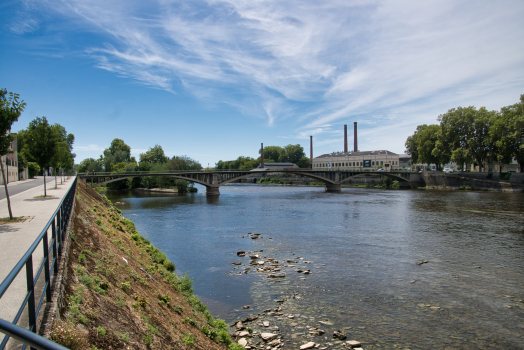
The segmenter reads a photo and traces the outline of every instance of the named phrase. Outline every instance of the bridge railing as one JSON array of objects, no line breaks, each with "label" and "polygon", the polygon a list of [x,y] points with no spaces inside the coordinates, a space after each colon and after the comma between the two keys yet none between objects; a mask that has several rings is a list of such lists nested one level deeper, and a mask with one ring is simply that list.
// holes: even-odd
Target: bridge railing
[{"label": "bridge railing", "polygon": [[[223,169],[210,171],[208,170],[189,170],[185,169],[181,170],[148,171],[134,171],[112,172],[81,172],[77,174],[82,177],[97,176],[114,176],[137,175],[145,175],[152,174],[150,175],[167,174],[194,173],[211,173],[209,172],[217,173],[240,172],[248,172],[252,171],[255,175],[258,172],[274,172],[291,171],[296,172],[307,171],[332,172],[336,171],[343,172],[361,172],[368,173],[366,172],[378,173],[377,169],[357,169],[353,170],[349,169],[331,168],[289,168],[266,170],[263,171],[257,168],[253,168],[251,169]],[[396,170],[387,170],[383,172],[399,172],[406,173],[411,172],[411,169],[398,169]]]},{"label": "bridge railing", "polygon": [[[25,268],[26,286],[27,292],[12,322],[0,319],[0,331],[6,335],[0,345],[0,350],[4,349],[10,337],[14,338],[24,343],[22,350],[29,345],[33,348],[39,349],[60,350],[66,349],[36,334],[36,321],[44,301],[51,302],[51,274],[56,275],[58,271],[58,265],[62,250],[67,226],[74,200],[77,177],[46,225],[34,242],[17,264],[0,284],[0,299],[2,298],[20,272]],[[43,248],[43,259],[41,264],[35,268],[33,261],[33,255],[40,244]],[[17,325],[25,310],[27,314],[28,330]],[[35,288],[43,274],[43,287],[40,295],[34,295],[40,292]],[[49,241],[49,232],[51,228],[51,241]],[[36,276],[33,271],[37,271]]]}]

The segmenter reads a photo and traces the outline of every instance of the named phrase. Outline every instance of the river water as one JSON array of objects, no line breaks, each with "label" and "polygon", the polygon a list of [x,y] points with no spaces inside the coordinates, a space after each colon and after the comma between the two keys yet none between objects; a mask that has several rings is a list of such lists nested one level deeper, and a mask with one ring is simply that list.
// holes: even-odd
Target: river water
[{"label": "river water", "polygon": [[[513,193],[345,188],[339,193],[324,193],[323,188],[275,186],[222,186],[220,197],[206,198],[201,187],[199,193],[184,195],[158,195],[135,192],[107,192],[108,197],[123,211],[124,216],[134,221],[139,232],[167,254],[176,265],[178,274],[190,273],[196,293],[213,314],[230,323],[281,305],[283,315],[264,318],[278,326],[287,341],[285,349],[295,349],[309,340],[339,349],[331,336],[337,330],[363,343],[363,349],[524,349],[524,195]],[[286,273],[286,278],[267,278],[267,274],[250,265],[250,253],[260,251],[256,254],[278,260],[280,270],[275,274]],[[319,327],[327,332],[322,336],[308,336],[308,327]],[[237,251],[246,251],[248,256],[238,258]],[[260,233],[259,239],[251,239],[249,233]],[[310,270],[310,274],[297,273],[297,269]]]}]

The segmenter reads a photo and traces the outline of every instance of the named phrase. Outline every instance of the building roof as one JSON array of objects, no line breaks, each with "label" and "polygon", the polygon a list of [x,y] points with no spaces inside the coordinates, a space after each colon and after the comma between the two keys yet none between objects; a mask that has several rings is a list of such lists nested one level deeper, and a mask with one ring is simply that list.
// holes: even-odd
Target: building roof
[{"label": "building roof", "polygon": [[[292,163],[268,163],[264,162],[264,168],[271,167],[299,167]],[[261,164],[259,164],[258,168],[262,167],[261,166]]]},{"label": "building roof", "polygon": [[319,158],[334,157],[358,156],[379,155],[397,155],[397,154],[390,151],[384,150],[377,150],[375,151],[363,151],[351,152],[353,151],[347,152],[336,152],[322,155],[314,158],[315,159]]}]

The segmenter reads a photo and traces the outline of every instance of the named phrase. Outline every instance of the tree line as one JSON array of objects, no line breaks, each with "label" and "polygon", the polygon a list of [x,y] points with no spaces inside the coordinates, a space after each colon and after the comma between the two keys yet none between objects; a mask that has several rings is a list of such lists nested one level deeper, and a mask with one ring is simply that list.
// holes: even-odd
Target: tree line
[{"label": "tree line", "polygon": [[520,95],[520,101],[512,105],[503,107],[498,111],[494,110],[490,111],[483,107],[479,109],[473,106],[453,108],[438,117],[439,124],[425,125],[419,125],[413,135],[408,137],[405,144],[407,154],[411,155],[411,164],[436,164],[437,170],[441,170],[442,166],[452,161],[458,165],[459,169],[463,169],[464,165],[475,163],[479,165],[479,171],[483,171],[485,162],[490,158],[504,164],[510,164],[513,159],[517,160],[519,172],[524,172],[524,95]]},{"label": "tree line", "polygon": [[[302,168],[310,168],[310,160],[305,155],[303,147],[298,144],[294,145],[290,144],[284,147],[276,146],[267,146],[263,148],[264,156],[264,163],[271,163],[276,162],[285,163],[293,163]],[[255,159],[250,157],[240,156],[236,160],[230,161],[224,161],[220,160],[216,165],[215,170],[249,170],[258,167],[261,162],[261,156]],[[261,150],[259,150],[259,154],[261,154]]]},{"label": "tree line", "polygon": [[[185,156],[177,156],[169,157],[165,155],[164,151],[160,145],[156,145],[148,149],[145,153],[140,153],[138,162],[131,154],[131,147],[126,144],[123,140],[116,138],[111,142],[109,147],[105,149],[98,159],[90,158],[85,159],[77,165],[76,169],[79,174],[84,173],[95,173],[104,172],[113,173],[139,171],[164,172],[169,172],[182,170],[197,171],[203,170],[201,164],[197,161]],[[140,177],[109,183],[107,187],[113,189],[158,188],[177,188],[179,193],[193,191],[191,183],[187,181],[170,177],[158,177],[148,176],[146,177]]]},{"label": "tree line", "polygon": [[[37,117],[29,123],[28,127],[17,132],[17,165],[19,173],[24,171],[27,166],[30,178],[41,171],[44,175],[44,184],[46,174],[52,166],[54,173],[73,170],[75,154],[73,152],[74,135],[68,133],[64,127],[57,123],[50,125],[46,117]],[[4,87],[0,92],[0,155],[4,156],[13,152],[13,145],[14,137],[11,133],[12,124],[17,121],[26,106],[25,102],[20,98],[18,93],[9,92]],[[13,220],[3,161],[0,168],[4,182],[9,214]],[[44,197],[47,196],[45,184],[44,186]]]}]

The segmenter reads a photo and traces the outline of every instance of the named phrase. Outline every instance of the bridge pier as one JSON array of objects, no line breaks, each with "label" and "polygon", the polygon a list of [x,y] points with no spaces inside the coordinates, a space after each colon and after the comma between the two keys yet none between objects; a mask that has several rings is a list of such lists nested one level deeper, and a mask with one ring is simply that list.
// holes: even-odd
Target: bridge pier
[{"label": "bridge pier", "polygon": [[341,192],[341,186],[340,184],[326,183],[325,184],[325,192]]},{"label": "bridge pier", "polygon": [[206,195],[209,196],[216,196],[220,195],[219,187],[217,186],[206,186]]}]

